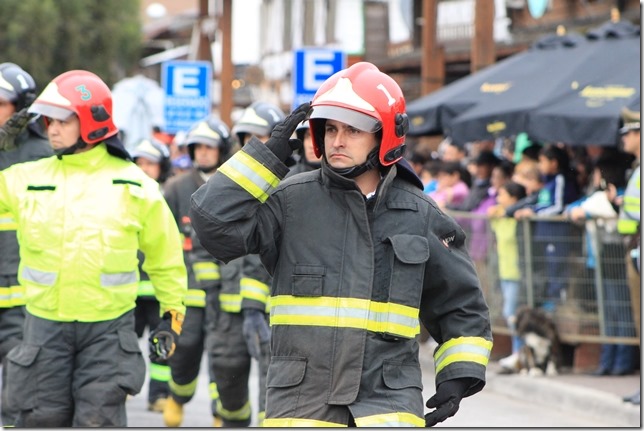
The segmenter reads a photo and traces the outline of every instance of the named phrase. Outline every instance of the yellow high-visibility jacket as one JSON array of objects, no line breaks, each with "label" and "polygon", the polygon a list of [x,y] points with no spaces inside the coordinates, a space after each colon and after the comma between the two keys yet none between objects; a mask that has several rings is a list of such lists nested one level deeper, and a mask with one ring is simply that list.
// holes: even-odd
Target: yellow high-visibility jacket
[{"label": "yellow high-visibility jacket", "polygon": [[186,313],[182,302],[186,289],[186,272],[178,228],[156,182],[133,163],[110,155],[102,142],[92,150],[59,158],[55,156],[13,166],[0,173],[0,213],[9,212],[17,222],[20,253],[19,281],[25,288],[26,309],[32,314],[48,320],[92,322],[114,319],[135,307],[139,277],[137,253],[139,249],[145,254],[144,270],[150,275],[162,312],[171,309]]}]

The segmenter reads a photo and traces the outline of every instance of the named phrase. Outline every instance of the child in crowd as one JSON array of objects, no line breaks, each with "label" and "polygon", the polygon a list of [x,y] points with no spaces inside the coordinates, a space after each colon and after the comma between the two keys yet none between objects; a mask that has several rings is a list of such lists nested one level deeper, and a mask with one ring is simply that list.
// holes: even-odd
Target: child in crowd
[{"label": "child in crowd", "polygon": [[[517,237],[517,220],[499,213],[490,208],[489,215],[491,216],[490,225],[495,235],[498,258],[498,273],[503,301],[502,313],[512,334],[512,354],[498,362],[507,371],[515,370],[518,360],[518,353],[523,341],[517,336],[515,331],[516,313],[519,303],[521,280],[521,273],[519,265],[519,253]],[[526,196],[525,188],[518,183],[510,181],[502,185],[498,190],[496,199],[498,207],[505,209],[515,204]]]},{"label": "child in crowd", "polygon": [[469,176],[459,162],[455,161],[451,162],[441,162],[438,168],[436,190],[428,194],[433,198],[439,206],[444,209],[448,205],[452,204],[457,205],[463,202],[469,193],[469,186],[467,182]]}]

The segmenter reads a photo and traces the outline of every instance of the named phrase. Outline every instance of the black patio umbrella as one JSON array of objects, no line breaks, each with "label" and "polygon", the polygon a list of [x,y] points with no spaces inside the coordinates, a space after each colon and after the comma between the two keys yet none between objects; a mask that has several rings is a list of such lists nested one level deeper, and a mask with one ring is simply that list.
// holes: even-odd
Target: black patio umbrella
[{"label": "black patio umbrella", "polygon": [[572,33],[567,35],[553,35],[542,38],[527,50],[498,62],[482,70],[452,83],[432,93],[410,102],[407,106],[407,112],[411,120],[408,135],[418,136],[442,133],[446,135],[453,135],[453,122],[456,117],[477,108],[482,109],[489,109],[501,100],[534,97],[535,87],[532,82],[548,75],[552,64],[563,64],[562,58],[572,61],[575,57],[574,53],[578,46],[587,43],[585,38],[578,34]]},{"label": "black patio umbrella", "polygon": [[584,62],[560,84],[555,93],[559,95],[530,114],[526,131],[531,138],[542,141],[557,141],[572,145],[590,145],[613,146],[619,143],[620,112],[624,106],[640,102],[641,61],[639,28],[635,33],[624,32],[625,26],[621,25],[616,30],[610,26],[599,27],[605,32],[599,37],[591,40],[583,49],[589,52]]}]

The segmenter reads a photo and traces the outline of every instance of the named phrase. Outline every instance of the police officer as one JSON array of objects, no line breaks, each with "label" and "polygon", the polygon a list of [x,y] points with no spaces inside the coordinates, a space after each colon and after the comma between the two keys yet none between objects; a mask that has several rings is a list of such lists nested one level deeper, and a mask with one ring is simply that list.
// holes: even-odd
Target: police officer
[{"label": "police officer", "polygon": [[[36,86],[32,77],[18,65],[11,63],[1,63],[0,68],[0,80],[5,84],[0,86],[0,127],[8,126],[5,130],[0,148],[0,171],[15,164],[52,156],[53,152],[39,122],[30,122],[32,115],[27,113],[27,109],[36,97]],[[19,249],[16,233],[16,223],[10,213],[0,214],[0,285],[0,360],[4,361],[6,355],[22,338],[22,328],[24,320],[24,288],[18,283]],[[2,423],[10,423],[11,419],[3,417]],[[18,412],[6,412],[9,416],[13,416]],[[3,399],[2,404],[9,403]],[[7,366],[3,366],[4,374]],[[6,373],[2,381],[6,381]],[[16,122],[21,122],[16,127]],[[3,397],[7,395],[3,391]]]},{"label": "police officer", "polygon": [[16,165],[0,172],[0,212],[10,212],[17,222],[20,241],[19,281],[25,288],[26,315],[22,342],[7,354],[7,389],[9,404],[20,411],[13,425],[28,427],[69,427],[127,426],[125,402],[127,394],[138,394],[144,382],[145,365],[134,328],[134,309],[138,283],[137,250],[142,250],[146,256],[144,268],[153,282],[164,319],[149,337],[156,356],[172,356],[180,332],[184,311],[182,301],[186,288],[186,269],[181,255],[179,233],[157,184],[133,164],[117,136],[117,129],[112,120],[112,100],[109,88],[97,75],[83,70],[74,70],[62,74],[52,80],[29,108],[29,112],[45,116],[49,141],[56,156]]},{"label": "police officer", "polygon": [[[216,116],[211,116],[194,124],[189,131],[184,142],[194,166],[187,172],[171,178],[165,186],[165,196],[183,236],[183,249],[188,269],[188,293],[185,299],[187,309],[183,335],[180,339],[176,354],[169,362],[171,368],[170,389],[170,396],[164,408],[163,416],[166,426],[179,427],[183,420],[183,405],[191,400],[195,393],[204,347],[207,295],[219,290],[220,277],[218,265],[214,258],[201,247],[197,239],[193,237],[189,214],[190,196],[213,175],[224,160],[228,157],[232,144],[230,132],[227,126]],[[217,397],[214,387],[211,396]],[[216,417],[216,412],[211,412]]]},{"label": "police officer", "polygon": [[[622,111],[623,126],[620,130],[624,147],[624,151],[635,156],[633,167],[620,207],[617,230],[628,239],[628,251],[626,257],[626,262],[631,304],[637,337],[640,338],[641,312],[641,280],[640,245],[641,197],[640,176],[641,169],[640,164],[641,146],[640,123],[640,110],[625,108]],[[624,401],[640,404],[640,391],[638,390],[633,395],[625,397]]]},{"label": "police officer", "polygon": [[[132,160],[151,178],[158,182],[161,192],[164,183],[170,177],[172,169],[168,147],[162,142],[154,138],[140,140],[132,153]],[[138,252],[140,277],[135,310],[135,331],[140,339],[143,335],[146,328],[152,330],[157,327],[160,322],[160,305],[154,294],[154,287],[148,275],[143,269],[145,258],[144,253]],[[149,367],[148,400],[148,410],[162,413],[169,393],[168,383],[170,376],[170,369],[166,360],[159,358],[151,359]]]},{"label": "police officer", "polygon": [[[191,209],[192,224],[206,249],[225,262],[247,253],[258,253],[273,279],[270,296],[271,358],[267,377],[266,426],[431,426],[455,414],[462,398],[480,391],[485,383],[485,373],[492,344],[488,309],[472,262],[466,251],[464,231],[423,193],[422,183],[402,157],[408,124],[402,92],[394,80],[369,63],[360,62],[328,78],[317,91],[311,106],[306,102],[276,127],[265,145],[253,139],[220,168],[213,178],[193,195]],[[323,156],[321,169],[283,179],[288,170],[283,162],[299,144],[290,139],[295,127],[309,115],[316,154]],[[437,389],[425,406],[435,410],[423,416],[421,369],[418,356],[419,318],[439,345],[434,354]]]},{"label": "police officer", "polygon": [[[220,264],[222,280],[219,298],[219,311],[208,335],[208,347],[212,372],[219,396],[217,411],[221,417],[223,427],[245,427],[250,425],[252,412],[248,388],[252,357],[257,360],[259,376],[257,422],[260,427],[264,417],[266,383],[265,379],[268,367],[270,333],[267,314],[268,308],[267,300],[271,281],[270,276],[262,264],[257,253],[238,258],[224,265]],[[283,111],[273,104],[262,101],[257,101],[248,106],[234,125],[232,131],[242,147],[252,138],[264,141],[268,139],[274,127],[286,117]]]}]

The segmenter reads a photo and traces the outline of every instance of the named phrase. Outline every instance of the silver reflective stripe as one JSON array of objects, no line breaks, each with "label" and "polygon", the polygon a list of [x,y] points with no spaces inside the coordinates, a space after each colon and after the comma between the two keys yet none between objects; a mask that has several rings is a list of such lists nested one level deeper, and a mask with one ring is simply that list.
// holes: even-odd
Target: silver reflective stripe
[{"label": "silver reflective stripe", "polygon": [[36,283],[43,285],[50,286],[54,285],[57,278],[57,272],[53,272],[41,271],[27,266],[23,266],[22,271],[22,278],[26,280],[31,282]]},{"label": "silver reflective stripe", "polygon": [[126,284],[137,283],[138,280],[137,275],[137,271],[130,271],[132,272],[112,273],[108,274],[103,272],[100,277],[102,287],[109,287],[118,286]]}]

